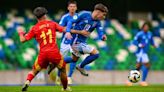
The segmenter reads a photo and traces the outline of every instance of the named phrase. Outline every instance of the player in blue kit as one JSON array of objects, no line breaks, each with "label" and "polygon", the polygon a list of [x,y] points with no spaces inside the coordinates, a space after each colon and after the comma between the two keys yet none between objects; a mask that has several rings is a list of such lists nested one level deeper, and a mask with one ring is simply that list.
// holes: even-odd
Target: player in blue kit
[{"label": "player in blue kit", "polygon": [[[93,12],[87,11],[83,11],[79,13],[77,17],[74,18],[67,23],[67,26],[66,31],[68,31],[72,28],[72,24],[75,23],[75,27],[74,25],[73,29],[81,30],[85,30],[89,32],[90,34],[96,28],[100,39],[102,40],[106,40],[107,38],[103,31],[103,29],[100,23],[100,20],[103,20],[108,12],[108,8],[104,5],[100,3],[95,5],[94,10]],[[87,39],[88,37],[81,35],[77,34],[75,35],[77,36],[73,37],[72,48],[73,50],[72,57],[67,57],[65,58],[65,62],[69,63],[72,62],[77,62],[81,54],[90,54],[77,66],[76,65],[76,69],[79,70],[82,75],[87,76],[88,76],[88,74],[84,69],[85,66],[90,63],[97,59],[99,57],[99,53],[97,49],[93,48],[88,45],[87,44]]]},{"label": "player in blue kit", "polygon": [[[142,68],[142,73],[143,71],[142,76],[142,82],[139,84],[142,86],[146,86],[148,85],[146,81],[146,80],[150,66],[148,54],[149,48],[151,44],[153,47],[156,47],[154,43],[153,36],[151,32],[149,31],[150,29],[150,25],[151,27],[150,23],[146,22],[145,22],[142,27],[141,29],[142,30],[138,32],[134,38],[133,43],[133,44],[137,46],[136,57],[137,57],[136,70],[140,70],[141,66],[144,65],[144,68]],[[127,85],[132,85],[131,83]]]},{"label": "player in blue kit", "polygon": [[[74,20],[77,16],[76,9],[77,11],[77,5],[76,1],[69,1],[68,3],[68,7],[67,8],[69,12],[67,14],[63,15],[59,23],[61,26],[66,27],[69,20],[74,18]],[[63,33],[62,38],[61,44],[60,51],[63,56],[63,57],[67,56],[69,52],[72,52],[71,45],[70,47],[71,39],[67,39],[65,36],[65,33]],[[72,84],[72,78],[71,78],[73,74],[74,70],[76,66],[76,63],[74,62],[72,63],[70,63],[70,67],[68,75],[68,84]],[[57,82],[58,80],[60,78],[57,78]],[[59,76],[59,73],[58,74]]]}]

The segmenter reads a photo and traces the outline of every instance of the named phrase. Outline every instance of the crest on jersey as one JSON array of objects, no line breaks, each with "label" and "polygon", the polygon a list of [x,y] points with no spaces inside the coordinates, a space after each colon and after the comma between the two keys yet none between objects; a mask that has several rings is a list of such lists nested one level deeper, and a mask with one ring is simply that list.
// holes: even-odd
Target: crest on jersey
[{"label": "crest on jersey", "polygon": [[77,15],[74,15],[73,18],[75,20],[78,18]]}]

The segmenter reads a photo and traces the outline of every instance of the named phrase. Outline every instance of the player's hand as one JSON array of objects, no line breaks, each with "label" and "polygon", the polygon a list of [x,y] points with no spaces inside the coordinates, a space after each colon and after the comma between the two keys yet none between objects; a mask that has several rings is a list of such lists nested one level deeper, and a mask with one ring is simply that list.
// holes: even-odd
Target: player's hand
[{"label": "player's hand", "polygon": [[107,39],[107,36],[105,35],[103,35],[101,39],[104,41],[108,40]]},{"label": "player's hand", "polygon": [[137,45],[141,48],[144,48],[145,46],[145,45],[140,43],[140,44]]},{"label": "player's hand", "polygon": [[90,32],[86,31],[87,30],[82,30],[81,33],[81,35],[83,35],[87,37],[90,35]]},{"label": "player's hand", "polygon": [[66,32],[65,35],[66,38],[68,39],[72,39],[72,36],[70,32]]},{"label": "player's hand", "polygon": [[19,27],[18,26],[17,31],[19,35],[20,37],[20,35],[24,35],[25,33],[24,28],[23,27]]}]

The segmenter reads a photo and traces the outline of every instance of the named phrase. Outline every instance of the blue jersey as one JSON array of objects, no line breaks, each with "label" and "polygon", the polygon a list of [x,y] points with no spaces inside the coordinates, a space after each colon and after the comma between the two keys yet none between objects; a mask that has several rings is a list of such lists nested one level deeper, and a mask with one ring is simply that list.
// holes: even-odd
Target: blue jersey
[{"label": "blue jersey", "polygon": [[[142,30],[139,32],[138,32],[134,38],[133,43],[134,44],[138,47],[138,49],[136,53],[140,53],[140,51],[143,51],[143,53],[147,53],[151,44],[152,45],[154,46],[154,42],[152,33],[148,31],[149,32],[145,32]],[[144,45],[144,47],[140,47],[139,45]]]},{"label": "blue jersey", "polygon": [[[74,14],[74,16],[72,16],[68,13],[64,15],[63,15],[59,23],[60,25],[64,27],[67,26],[68,21],[72,19],[77,17],[77,13]],[[62,43],[66,44],[70,44],[71,42],[71,40],[67,39],[66,40],[65,33],[63,33],[62,38]],[[72,23],[72,25],[73,25],[73,24]]]},{"label": "blue jersey", "polygon": [[[91,14],[92,14],[91,12],[87,11],[83,11],[79,13],[78,16],[69,21],[67,25],[66,31],[70,31],[71,28],[73,23],[75,23],[75,27],[74,25],[73,29],[81,31],[79,30],[86,30],[90,32],[92,32],[96,27],[98,34],[101,39],[104,34],[103,29],[101,25],[99,20],[95,20],[93,19]],[[81,42],[86,43],[87,37],[80,34],[77,34],[74,40],[74,42]]]}]

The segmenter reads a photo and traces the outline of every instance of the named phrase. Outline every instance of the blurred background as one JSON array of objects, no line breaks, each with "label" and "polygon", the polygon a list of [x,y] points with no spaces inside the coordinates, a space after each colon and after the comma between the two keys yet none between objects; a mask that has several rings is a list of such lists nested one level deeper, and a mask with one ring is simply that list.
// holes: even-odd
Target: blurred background
[{"label": "blurred background", "polygon": [[[90,77],[83,77],[80,73],[75,71],[73,82],[79,84],[124,84],[127,79],[128,74],[129,70],[134,69],[136,61],[135,53],[135,48],[132,46],[130,44],[133,39],[134,35],[138,32],[144,21],[150,21],[152,25],[152,32],[154,37],[155,43],[158,47],[156,48],[150,47],[149,56],[151,64],[150,74],[148,76],[148,82],[154,84],[164,84],[164,78],[163,80],[164,72],[164,9],[164,0],[77,0],[78,6],[78,12],[82,10],[87,10],[92,11],[95,4],[98,3],[102,3],[106,5],[109,9],[109,13],[106,19],[101,22],[107,35],[108,39],[106,42],[99,40],[96,31],[92,33],[88,41],[88,43],[96,48],[100,51],[100,58],[91,64],[85,67],[90,73]],[[32,67],[33,64],[38,53],[38,44],[34,39],[24,44],[20,43],[18,35],[16,31],[18,26],[23,26],[27,31],[37,22],[32,14],[33,9],[38,6],[43,6],[47,8],[49,12],[49,19],[59,22],[61,16],[67,12],[67,4],[68,0],[6,0],[1,0],[0,5],[0,85],[22,84],[25,80],[27,73]],[[47,79],[47,75],[46,71],[44,71],[38,75],[32,83],[35,84],[53,84],[54,82]],[[59,47],[60,47],[61,34],[57,32],[57,39]],[[79,61],[83,60],[87,55],[83,55]]]}]

